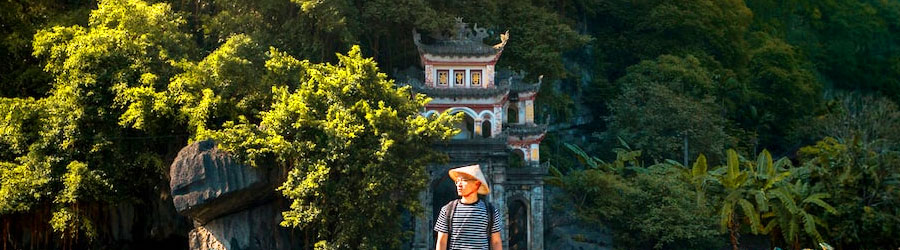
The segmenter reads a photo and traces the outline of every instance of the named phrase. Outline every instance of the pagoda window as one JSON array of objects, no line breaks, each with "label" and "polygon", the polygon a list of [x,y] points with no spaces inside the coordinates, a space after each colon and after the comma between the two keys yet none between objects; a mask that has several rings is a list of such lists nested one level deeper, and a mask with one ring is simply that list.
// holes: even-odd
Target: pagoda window
[{"label": "pagoda window", "polygon": [[455,86],[461,86],[465,85],[465,71],[459,70],[461,71],[454,71],[454,80]]},{"label": "pagoda window", "polygon": [[482,81],[481,77],[482,75],[481,70],[471,70],[470,76],[471,78],[471,85],[474,86],[481,86]]},{"label": "pagoda window", "polygon": [[518,110],[515,106],[514,107],[515,103],[511,103],[509,108],[508,109],[506,114],[507,116],[507,123],[510,124],[515,124],[519,122],[518,119]]},{"label": "pagoda window", "polygon": [[439,70],[437,71],[438,79],[438,85],[441,86],[446,86],[448,85],[450,80],[449,77],[449,70]]}]

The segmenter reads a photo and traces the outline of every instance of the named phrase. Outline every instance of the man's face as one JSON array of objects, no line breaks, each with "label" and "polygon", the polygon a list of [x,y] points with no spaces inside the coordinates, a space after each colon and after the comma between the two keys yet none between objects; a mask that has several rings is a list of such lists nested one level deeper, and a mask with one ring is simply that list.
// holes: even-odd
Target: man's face
[{"label": "man's face", "polygon": [[464,196],[472,193],[476,191],[480,186],[480,182],[476,179],[470,176],[464,174],[460,174],[455,181],[456,185],[457,192],[459,196]]}]

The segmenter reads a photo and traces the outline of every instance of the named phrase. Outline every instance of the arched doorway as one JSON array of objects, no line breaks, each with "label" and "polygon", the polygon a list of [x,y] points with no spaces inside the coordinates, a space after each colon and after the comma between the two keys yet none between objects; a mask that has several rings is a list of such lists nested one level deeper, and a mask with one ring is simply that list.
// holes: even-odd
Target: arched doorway
[{"label": "arched doorway", "polygon": [[527,207],[522,200],[515,200],[509,204],[509,250],[529,249],[528,242],[528,222],[529,224]]},{"label": "arched doorway", "polygon": [[474,127],[475,123],[473,118],[467,114],[465,114],[463,120],[455,126],[462,131],[456,135],[451,139],[455,140],[459,140],[470,139],[474,138]]},{"label": "arched doorway", "polygon": [[[443,206],[453,200],[458,198],[455,184],[448,176],[445,171],[442,177],[434,182],[432,185],[432,220],[429,230],[433,229]],[[437,233],[433,231],[433,239],[437,239]],[[428,244],[435,244],[432,242]]]},{"label": "arched doorway", "polygon": [[492,130],[491,123],[489,120],[486,120],[482,122],[481,127],[482,125],[481,129],[483,138],[490,138]]}]

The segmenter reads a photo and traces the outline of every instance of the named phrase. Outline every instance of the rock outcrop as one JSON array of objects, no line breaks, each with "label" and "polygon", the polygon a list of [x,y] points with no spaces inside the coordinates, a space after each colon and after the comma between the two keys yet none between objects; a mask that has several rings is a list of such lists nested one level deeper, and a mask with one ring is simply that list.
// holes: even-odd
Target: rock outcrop
[{"label": "rock outcrop", "polygon": [[278,225],[281,220],[282,203],[275,191],[275,187],[283,182],[279,171],[266,167],[256,168],[240,164],[226,152],[217,149],[214,141],[200,141],[182,148],[170,169],[170,184],[174,205],[177,211],[193,220],[194,228],[188,235],[190,249],[299,249],[301,244],[292,241],[300,237],[292,237],[293,231]]}]

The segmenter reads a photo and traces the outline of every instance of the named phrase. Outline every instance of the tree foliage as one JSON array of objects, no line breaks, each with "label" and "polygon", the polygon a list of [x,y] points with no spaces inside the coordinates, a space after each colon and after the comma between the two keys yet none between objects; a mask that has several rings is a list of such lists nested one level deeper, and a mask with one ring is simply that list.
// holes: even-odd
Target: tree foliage
[{"label": "tree foliage", "polygon": [[[0,170],[0,214],[26,213],[45,204],[54,207],[49,224],[66,239],[94,238],[99,230],[83,207],[125,200],[137,201],[164,179],[166,161],[187,140],[217,139],[240,158],[261,167],[273,162],[290,173],[281,191],[295,203],[285,214],[284,225],[299,227],[314,234],[322,244],[342,248],[398,246],[403,237],[400,221],[394,220],[403,211],[420,212],[416,196],[424,186],[424,164],[442,159],[426,145],[456,133],[451,125],[455,118],[449,115],[422,117],[417,115],[428,99],[405,88],[398,88],[378,68],[372,58],[364,58],[358,46],[345,55],[338,55],[338,64],[313,64],[272,47],[268,49],[246,34],[229,35],[222,45],[205,55],[188,29],[188,20],[165,3],[150,4],[137,0],[103,0],[92,13],[87,26],[51,27],[35,34],[33,55],[45,61],[44,70],[54,78],[52,91],[44,98],[2,98],[0,109],[3,113]],[[349,202],[364,197],[371,206],[361,207]],[[361,218],[359,214],[380,215]]]},{"label": "tree foliage", "polygon": [[[273,158],[277,165],[290,169],[286,182],[278,189],[292,202],[289,210],[283,213],[283,226],[298,227],[316,234],[317,245],[341,248],[369,248],[379,246],[398,247],[404,238],[400,221],[396,220],[404,210],[416,213],[421,210],[417,192],[424,189],[427,177],[423,166],[441,159],[441,155],[426,146],[435,141],[448,139],[458,131],[452,125],[457,117],[446,114],[428,117],[419,116],[419,112],[429,100],[420,94],[412,94],[409,87],[398,88],[380,72],[371,58],[362,58],[359,47],[355,47],[346,55],[338,55],[339,62],[335,64],[302,65],[305,71],[295,89],[284,86],[274,87],[271,106],[259,113],[260,121],[228,122],[222,129],[203,134],[222,142],[222,147],[233,151],[255,166]],[[366,206],[359,206],[359,200],[365,200]]]},{"label": "tree foliage", "polygon": [[[660,162],[664,159],[679,159],[683,150],[689,150],[691,155],[695,155],[699,152],[721,152],[731,141],[730,136],[725,133],[726,121],[721,115],[721,108],[712,95],[716,83],[711,73],[701,66],[698,59],[690,56],[683,58],[674,56],[664,55],[655,60],[643,62],[629,68],[629,73],[616,82],[622,86],[622,93],[610,102],[611,115],[608,119],[609,129],[605,135],[607,139],[621,137],[639,149],[644,150],[650,159]],[[719,158],[717,153],[713,153],[715,159]]]}]

